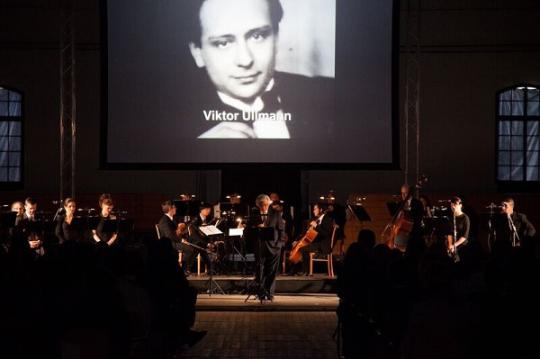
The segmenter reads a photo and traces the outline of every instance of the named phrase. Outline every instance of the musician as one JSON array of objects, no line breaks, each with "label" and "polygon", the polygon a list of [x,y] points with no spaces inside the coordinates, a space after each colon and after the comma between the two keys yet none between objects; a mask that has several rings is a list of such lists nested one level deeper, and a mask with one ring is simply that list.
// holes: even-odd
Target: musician
[{"label": "musician", "polygon": [[291,212],[291,207],[285,204],[285,203],[280,197],[278,193],[272,192],[269,196],[271,200],[271,207],[276,211],[280,213],[282,217],[285,222],[285,242],[287,242],[289,237],[291,239],[294,229],[293,216]]},{"label": "musician", "polygon": [[527,241],[529,241],[536,233],[535,227],[530,223],[525,214],[516,212],[514,209],[515,203],[512,198],[508,197],[501,202],[501,216],[497,219],[495,228],[496,232],[496,240],[509,241],[515,247],[524,245],[528,245]]},{"label": "musician", "polygon": [[[158,230],[160,235],[160,239],[166,239],[170,241],[173,248],[184,253],[185,258],[193,256],[193,248],[182,242],[183,227],[185,229],[185,224],[179,222],[175,219],[177,208],[169,199],[161,204],[161,207],[163,214],[158,223]],[[184,266],[186,275],[190,275],[189,266]]]},{"label": "musician", "polygon": [[92,237],[97,244],[104,244],[108,246],[112,246],[117,241],[118,237],[117,230],[113,230],[109,224],[108,226],[109,221],[113,221],[116,220],[116,216],[111,213],[114,207],[114,203],[110,194],[102,194],[99,199],[99,205],[101,209],[99,219],[96,229],[92,229]]},{"label": "musician", "polygon": [[427,195],[420,195],[418,199],[422,204],[424,211],[423,215],[425,219],[426,218],[433,218],[434,214],[433,213],[433,206],[430,199]]},{"label": "musician", "polygon": [[[200,228],[211,224],[213,220],[210,216],[213,206],[208,203],[202,202],[199,207],[199,214],[191,223],[189,227],[189,234],[188,241],[197,246],[205,249],[209,247],[209,242],[206,236],[201,232]],[[207,264],[210,270],[212,270],[208,252],[195,248],[186,258],[187,268],[191,268],[193,264],[197,254],[200,254],[203,262]]]},{"label": "musician", "polygon": [[24,207],[24,203],[20,201],[16,201],[12,203],[11,207],[11,211],[17,213],[17,217],[21,217],[21,219],[24,215],[25,208]]},{"label": "musician", "polygon": [[[334,220],[325,210],[323,203],[316,203],[313,207],[312,212],[315,218],[310,222],[309,226],[317,232],[317,235],[312,243],[300,249],[302,256],[302,270],[304,274],[308,274],[309,268],[309,252],[316,252],[325,255],[331,253],[332,250],[331,245],[331,239],[333,228]],[[294,248],[296,243],[292,243]]]},{"label": "musician", "polygon": [[451,225],[451,241],[448,242],[448,250],[449,254],[453,257],[455,261],[459,261],[459,257],[458,250],[459,247],[468,243],[469,234],[470,230],[470,220],[468,216],[462,211],[462,200],[458,197],[452,197],[450,204],[451,210],[453,214]]},{"label": "musician", "polygon": [[423,251],[425,244],[422,237],[422,222],[424,210],[421,201],[415,198],[414,194],[411,188],[408,184],[403,184],[400,189],[400,198],[401,200],[399,206],[404,213],[406,218],[413,223],[412,228],[409,234],[407,243],[401,243],[399,235],[396,239],[396,247],[405,247],[407,253],[416,255]]},{"label": "musician", "polygon": [[36,217],[37,203],[33,198],[29,197],[25,199],[24,206],[25,211],[22,217],[17,216],[16,223],[16,231],[21,238],[28,241],[28,245],[34,256],[39,257],[44,255],[45,251],[43,245],[43,236],[42,229]]},{"label": "musician", "polygon": [[256,242],[256,256],[258,265],[256,269],[256,275],[255,279],[259,288],[259,299],[273,300],[275,289],[275,280],[278,268],[280,255],[284,237],[284,231],[285,223],[279,212],[275,211],[271,206],[271,200],[269,196],[265,194],[260,194],[256,199],[256,208],[253,208],[248,223],[247,233],[246,235]]},{"label": "musician", "polygon": [[59,241],[59,245],[67,241],[77,241],[81,239],[81,235],[79,229],[74,221],[76,210],[76,201],[72,198],[66,198],[63,203],[65,213],[63,216],[59,216],[57,222],[55,230],[55,234]]}]

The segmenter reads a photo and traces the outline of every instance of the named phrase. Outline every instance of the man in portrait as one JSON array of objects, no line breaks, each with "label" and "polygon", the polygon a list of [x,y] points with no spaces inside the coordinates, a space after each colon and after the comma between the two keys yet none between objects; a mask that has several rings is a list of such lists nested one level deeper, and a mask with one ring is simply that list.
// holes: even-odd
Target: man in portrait
[{"label": "man in portrait", "polygon": [[284,14],[280,0],[196,0],[189,3],[189,9],[186,13],[189,51],[201,75],[201,81],[194,86],[190,103],[194,135],[200,139],[246,139],[250,138],[265,139],[317,138],[333,135],[334,92],[332,78],[310,77],[276,71],[276,60],[281,21]]}]

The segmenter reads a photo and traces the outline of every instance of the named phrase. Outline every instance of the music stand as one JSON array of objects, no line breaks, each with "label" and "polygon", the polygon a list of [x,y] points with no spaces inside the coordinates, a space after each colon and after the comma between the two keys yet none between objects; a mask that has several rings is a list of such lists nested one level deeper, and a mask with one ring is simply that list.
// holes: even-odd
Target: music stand
[{"label": "music stand", "polygon": [[235,262],[235,256],[237,255],[242,262],[243,267],[242,268],[242,276],[245,277],[246,273],[247,263],[248,261],[247,256],[245,253],[245,244],[243,247],[243,253],[236,247],[235,242],[235,238],[237,238],[241,241],[244,240],[244,228],[229,228],[227,237],[231,239],[231,246],[233,250],[232,257],[231,261]]},{"label": "music stand", "polygon": [[[247,285],[246,290],[248,295],[243,302],[247,302],[252,295],[254,296],[258,295],[261,305],[264,297],[270,295],[266,291],[263,286],[262,280],[264,269],[262,266],[262,242],[267,241],[273,240],[274,236],[274,228],[270,227],[252,227],[249,231],[253,237],[257,244],[257,254],[255,262],[256,266],[256,272],[253,280]],[[255,294],[253,290],[254,286],[256,290]]]},{"label": "music stand", "polygon": [[[210,296],[218,291],[225,296],[225,293],[221,286],[213,279],[214,271],[214,262],[217,258],[217,253],[214,253],[204,248],[198,248],[199,250],[203,250],[207,253],[209,262],[208,275],[209,277],[205,284],[206,291]],[[223,234],[221,231],[214,226],[210,225],[206,226],[200,226],[199,229],[200,233],[204,235],[204,237],[209,238]]]},{"label": "music stand", "polygon": [[371,219],[369,215],[365,209],[362,205],[348,205],[349,208],[353,215],[361,222],[371,221]]},{"label": "music stand", "polygon": [[206,289],[207,287],[207,292],[210,296],[216,292],[214,291],[218,291],[222,294],[225,295],[225,293],[221,286],[213,279],[213,261],[212,257],[218,256],[216,255],[218,254],[208,253],[209,263],[209,269],[208,273],[209,277],[205,284]]}]

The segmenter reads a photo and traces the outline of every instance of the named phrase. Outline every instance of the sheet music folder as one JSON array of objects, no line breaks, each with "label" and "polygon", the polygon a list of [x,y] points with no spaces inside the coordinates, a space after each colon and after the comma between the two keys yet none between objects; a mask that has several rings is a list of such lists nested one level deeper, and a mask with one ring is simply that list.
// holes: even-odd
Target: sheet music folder
[{"label": "sheet music folder", "polygon": [[205,226],[200,226],[199,229],[205,236],[211,236],[223,234],[223,232],[213,225],[209,225]]},{"label": "sheet music folder", "polygon": [[357,218],[358,220],[362,222],[371,221],[371,219],[369,215],[365,209],[362,205],[349,205],[350,209]]}]

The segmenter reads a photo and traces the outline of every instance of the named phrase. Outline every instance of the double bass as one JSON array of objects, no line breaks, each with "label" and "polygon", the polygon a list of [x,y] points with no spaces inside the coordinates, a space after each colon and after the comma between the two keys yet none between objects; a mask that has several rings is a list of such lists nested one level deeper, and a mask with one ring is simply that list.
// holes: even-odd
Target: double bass
[{"label": "double bass", "polygon": [[419,191],[427,180],[426,176],[422,175],[419,179],[415,187],[416,188],[415,195],[409,192],[406,197],[401,203],[391,220],[386,226],[382,234],[383,238],[387,237],[386,243],[391,249],[396,248],[403,252],[406,250],[410,234],[412,231],[415,223],[412,213],[411,202],[413,198],[417,198]]}]

